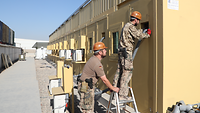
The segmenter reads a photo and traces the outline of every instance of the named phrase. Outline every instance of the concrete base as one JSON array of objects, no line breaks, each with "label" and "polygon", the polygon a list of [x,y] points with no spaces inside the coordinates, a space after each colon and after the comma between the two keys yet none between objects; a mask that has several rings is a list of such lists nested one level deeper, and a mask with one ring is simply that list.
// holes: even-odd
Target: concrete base
[{"label": "concrete base", "polygon": [[16,63],[12,66],[8,68],[0,74],[0,112],[3,113],[41,113],[40,97],[39,92],[38,86],[38,82],[36,78],[36,74],[35,63],[33,58],[27,58],[27,60],[25,61],[20,61]]}]

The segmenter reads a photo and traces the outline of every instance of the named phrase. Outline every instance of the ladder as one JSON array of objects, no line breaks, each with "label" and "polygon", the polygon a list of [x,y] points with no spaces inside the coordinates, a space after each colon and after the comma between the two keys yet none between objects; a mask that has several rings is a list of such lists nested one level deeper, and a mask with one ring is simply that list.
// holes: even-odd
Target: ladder
[{"label": "ladder", "polygon": [[[113,91],[110,96],[110,98],[108,104],[106,113],[110,113],[111,110],[116,109],[116,113],[120,113],[120,108],[125,108],[126,107],[126,103],[128,103],[132,102],[133,106],[135,110],[136,111],[132,113],[140,113],[137,108],[136,102],[134,96],[133,91],[131,87],[129,87],[129,89],[131,93],[131,98],[132,96],[131,100],[121,100],[123,101],[119,100],[118,93],[117,93]],[[114,96],[115,100],[114,98],[116,106],[116,107],[111,108],[111,104]]]}]

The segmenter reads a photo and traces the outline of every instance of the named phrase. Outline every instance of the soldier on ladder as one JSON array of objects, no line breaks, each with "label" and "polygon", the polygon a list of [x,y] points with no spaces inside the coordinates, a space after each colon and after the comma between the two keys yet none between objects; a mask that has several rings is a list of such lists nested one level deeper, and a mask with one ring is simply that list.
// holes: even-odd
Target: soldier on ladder
[{"label": "soldier on ladder", "polygon": [[93,48],[94,52],[94,56],[91,57],[85,65],[83,69],[83,71],[78,84],[78,91],[80,95],[80,103],[79,103],[81,110],[81,112],[86,113],[93,113],[94,111],[94,93],[95,85],[99,77],[101,79],[107,87],[111,90],[118,93],[119,89],[118,87],[113,87],[112,85],[107,78],[105,74],[103,68],[103,64],[102,66],[101,61],[105,56],[106,58],[106,48],[108,47],[105,47],[104,43],[100,42],[98,42],[94,44]]},{"label": "soldier on ladder", "polygon": [[123,28],[121,34],[118,51],[119,58],[118,63],[118,68],[113,81],[113,86],[116,86],[120,88],[119,95],[119,100],[129,100],[132,98],[128,97],[128,95],[129,88],[128,84],[132,76],[133,64],[132,53],[134,44],[134,40],[135,38],[139,40],[141,39],[150,37],[151,33],[151,30],[149,29],[148,28],[147,33],[143,33],[143,30],[141,29],[137,30],[135,26],[137,26],[139,23],[142,17],[140,12],[136,11],[134,11],[131,15],[130,22],[126,23]]}]

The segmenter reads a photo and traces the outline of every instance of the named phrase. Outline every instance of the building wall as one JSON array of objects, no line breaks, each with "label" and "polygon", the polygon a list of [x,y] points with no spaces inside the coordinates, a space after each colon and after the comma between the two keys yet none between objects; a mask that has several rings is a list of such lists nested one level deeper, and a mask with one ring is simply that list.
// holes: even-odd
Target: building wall
[{"label": "building wall", "polygon": [[[72,29],[70,33],[65,37],[60,35],[56,41],[54,35],[60,32],[56,31],[50,36],[50,40],[54,39],[54,41],[50,41],[52,45],[59,42],[61,38],[65,38],[65,40],[68,40],[70,46],[70,39],[75,39],[75,49],[80,49],[80,35],[86,35],[86,61],[94,54],[89,52],[89,38],[93,39],[92,45],[93,44],[98,41],[102,38],[102,33],[105,33],[105,40],[102,40],[108,48],[107,51],[107,57],[102,60],[102,65],[103,63],[105,74],[106,72],[107,77],[110,81],[112,83],[115,74],[117,69],[118,54],[113,54],[112,44],[113,40],[113,32],[119,32],[119,37],[121,34],[121,30],[125,24],[130,20],[130,14],[135,10],[139,10],[142,14],[142,18],[141,23],[149,22],[150,28],[153,28],[154,23],[151,15],[153,11],[152,1],[144,1],[146,0],[136,1],[128,0],[126,2],[119,4],[117,8],[111,8],[104,12],[103,11],[97,16],[93,17],[90,22],[86,22],[85,25],[79,25],[84,26],[76,29]],[[154,49],[152,46],[155,39],[154,35],[149,39],[145,39],[142,43],[134,61],[134,68],[132,80],[130,82],[130,86],[133,88],[139,111],[142,112],[150,112],[150,109],[156,111],[153,107],[153,99],[155,98],[153,95],[153,70],[156,70],[152,66],[154,57],[152,52]],[[74,69],[74,74],[76,75],[82,73],[83,68],[86,63],[73,63]],[[107,87],[99,80],[97,87],[103,90]],[[142,7],[138,7],[138,4],[141,4],[144,3]],[[72,17],[72,21],[78,18]],[[141,28],[142,26],[141,24],[136,28]],[[70,25],[74,27],[74,24]],[[78,17],[79,14],[75,15]],[[148,7],[144,9],[143,7]],[[70,47],[67,49],[71,49]],[[90,6],[92,5],[87,5]]]},{"label": "building wall", "polygon": [[[3,62],[2,54],[7,55],[5,56],[9,56],[9,58],[7,58],[7,60],[10,67],[11,64],[10,62],[11,59],[12,63],[16,62],[19,58],[20,53],[21,55],[21,48],[16,47],[8,45],[0,44],[0,60],[1,58],[0,63],[0,71],[4,70],[5,68],[5,66]],[[8,59],[10,58],[10,60]]]},{"label": "building wall", "polygon": [[34,49],[32,48],[35,43],[38,42],[48,42],[50,41],[37,40],[27,39],[15,38],[16,47],[21,47],[23,49]]},{"label": "building wall", "polygon": [[199,98],[199,91],[196,87],[200,79],[199,65],[200,63],[200,55],[199,50],[200,46],[199,41],[200,43],[200,38],[198,37],[199,33],[199,23],[198,21],[200,16],[198,15],[200,0],[189,0],[191,1],[183,0],[176,0],[179,1],[179,9],[177,10],[169,9],[168,6],[167,1],[163,1],[163,66],[164,64],[163,71],[163,109],[163,113],[167,107],[172,105],[176,103],[177,101],[184,100],[186,104],[192,104],[199,103],[200,99]]},{"label": "building wall", "polygon": [[[167,3],[174,0],[111,0],[113,4],[97,6],[96,4],[105,4],[100,0],[94,0],[83,8],[75,15],[65,22],[66,31],[63,33],[58,32],[61,28],[56,29],[50,36],[49,39],[50,43],[48,47],[55,51],[55,44],[57,44],[61,41],[67,41],[69,45],[62,45],[67,47],[67,49],[72,49],[70,45],[74,45],[74,49],[80,49],[81,40],[80,39],[81,36],[86,36],[85,48],[86,52],[86,61],[93,55],[89,49],[89,38],[93,38],[92,45],[103,37],[102,34],[105,33],[105,38],[103,41],[108,48],[107,51],[107,56],[102,61],[107,78],[112,82],[117,69],[118,55],[113,53],[113,32],[119,32],[119,37],[121,34],[121,30],[126,23],[130,20],[130,14],[136,10],[142,13],[142,17],[141,24],[137,26],[138,29],[143,28],[147,23],[152,31],[152,36],[148,39],[143,39],[133,63],[134,67],[132,78],[129,85],[133,88],[138,108],[141,113],[153,113],[157,112],[162,113],[166,112],[167,108],[170,107],[178,101],[183,100],[188,104],[197,103],[198,93],[198,89],[193,88],[198,86],[199,75],[198,68],[200,54],[198,52],[199,44],[198,31],[198,7],[199,1],[195,0],[190,1],[182,0],[183,1],[177,0],[174,1],[179,1],[179,10],[168,9]],[[82,73],[85,62],[78,62],[65,61],[65,63],[73,63],[75,75]],[[99,80],[97,87],[104,90],[107,87]],[[71,39],[75,40],[75,44],[71,44]],[[53,54],[56,60],[59,54]],[[77,20],[79,24],[75,22]],[[192,89],[189,92],[188,89]]]}]

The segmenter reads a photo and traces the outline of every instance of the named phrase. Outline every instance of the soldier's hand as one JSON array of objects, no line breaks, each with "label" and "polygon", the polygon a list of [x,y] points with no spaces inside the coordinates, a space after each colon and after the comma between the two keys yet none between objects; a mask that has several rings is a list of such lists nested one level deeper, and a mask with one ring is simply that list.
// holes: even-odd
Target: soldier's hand
[{"label": "soldier's hand", "polygon": [[119,88],[118,87],[114,87],[113,91],[117,93],[119,92]]},{"label": "soldier's hand", "polygon": [[147,31],[147,34],[151,35],[151,30],[149,28]]}]

